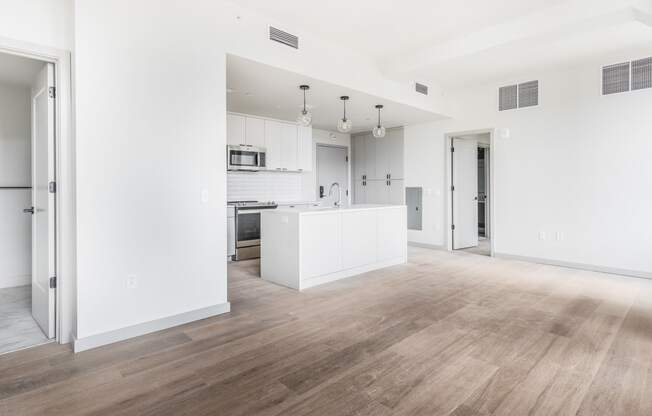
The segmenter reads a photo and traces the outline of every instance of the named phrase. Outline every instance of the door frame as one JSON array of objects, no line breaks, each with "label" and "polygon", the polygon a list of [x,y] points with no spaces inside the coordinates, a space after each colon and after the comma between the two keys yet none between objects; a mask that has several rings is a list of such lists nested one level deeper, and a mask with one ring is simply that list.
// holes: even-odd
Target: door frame
[{"label": "door frame", "polygon": [[445,133],[444,150],[446,156],[444,169],[445,183],[444,201],[445,207],[445,247],[447,251],[453,251],[453,242],[454,234],[452,228],[453,221],[452,194],[453,177],[452,172],[453,164],[451,146],[453,138],[461,136],[479,134],[489,134],[490,139],[489,168],[489,224],[491,232],[490,237],[490,255],[492,258],[495,254],[495,238],[496,234],[495,219],[495,176],[494,172],[495,168],[495,142],[496,132],[494,128],[478,129],[479,130],[458,131]]},{"label": "door frame", "polygon": [[55,272],[57,283],[55,294],[55,340],[59,343],[64,344],[72,341],[76,333],[74,325],[76,318],[76,249],[75,180],[74,172],[75,165],[72,93],[71,62],[71,55],[70,51],[0,37],[0,53],[33,59],[54,65],[55,101],[55,128],[54,149],[56,193],[55,202]]},{"label": "door frame", "polygon": [[350,174],[351,162],[351,158],[350,154],[349,147],[343,145],[339,145],[323,143],[316,143],[315,150],[315,177],[314,188],[316,192],[317,201],[319,198],[319,192],[318,188],[319,180],[319,160],[318,153],[319,147],[335,148],[344,150],[347,156],[346,177],[346,189],[349,193],[344,195],[347,202],[350,206],[350,199],[352,196]]}]

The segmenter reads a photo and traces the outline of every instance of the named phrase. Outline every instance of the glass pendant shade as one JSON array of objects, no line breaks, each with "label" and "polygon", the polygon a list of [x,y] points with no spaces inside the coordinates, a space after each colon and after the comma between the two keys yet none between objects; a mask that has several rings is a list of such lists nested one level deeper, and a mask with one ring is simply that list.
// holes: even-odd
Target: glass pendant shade
[{"label": "glass pendant shade", "polygon": [[346,103],[349,99],[349,97],[347,96],[341,96],[340,99],[342,100],[343,104],[343,118],[339,120],[338,121],[338,125],[337,127],[339,132],[343,133],[347,133],[351,131],[353,126],[351,120],[347,118],[346,113]]},{"label": "glass pendant shade", "polygon": [[380,116],[380,112],[383,107],[383,105],[376,105],[375,107],[378,111],[378,122],[376,128],[375,126],[372,132],[374,138],[381,138],[385,137],[386,133],[386,129],[382,126]]},{"label": "glass pendant shade", "polygon": [[349,133],[352,129],[352,124],[351,120],[347,119],[340,119],[338,122],[338,131],[342,133]]},{"label": "glass pendant shade", "polygon": [[303,108],[301,112],[297,118],[297,122],[300,126],[307,127],[311,125],[312,119],[312,115],[306,108],[306,91],[311,88],[307,85],[302,85],[299,87],[303,92]]},{"label": "glass pendant shade", "polygon": [[312,119],[312,115],[309,111],[303,110],[297,118],[297,122],[300,126],[307,127],[311,125]]}]

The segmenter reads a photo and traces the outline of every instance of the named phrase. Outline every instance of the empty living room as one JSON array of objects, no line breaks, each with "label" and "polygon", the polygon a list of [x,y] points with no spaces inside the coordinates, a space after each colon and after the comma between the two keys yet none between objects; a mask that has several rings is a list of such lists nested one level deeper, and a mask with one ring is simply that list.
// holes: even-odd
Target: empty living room
[{"label": "empty living room", "polygon": [[0,416],[179,416],[519,416],[523,415],[652,416],[652,0],[374,0],[282,0],[0,0]]}]

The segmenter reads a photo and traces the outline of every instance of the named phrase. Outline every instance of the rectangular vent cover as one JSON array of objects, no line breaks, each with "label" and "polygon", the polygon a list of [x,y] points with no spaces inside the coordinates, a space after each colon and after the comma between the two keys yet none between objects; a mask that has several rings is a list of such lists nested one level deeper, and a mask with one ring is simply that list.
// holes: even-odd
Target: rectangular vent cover
[{"label": "rectangular vent cover", "polygon": [[427,86],[423,84],[417,83],[416,82],[415,87],[416,92],[426,95],[428,95],[428,86]]},{"label": "rectangular vent cover", "polygon": [[633,60],[631,64],[632,78],[632,82],[631,89],[636,90],[648,88],[652,88],[652,57],[634,61]]},{"label": "rectangular vent cover", "polygon": [[538,106],[538,81],[530,81],[518,85],[518,107],[521,108],[525,107]]},{"label": "rectangular vent cover", "polygon": [[271,26],[269,28],[269,39],[278,42],[297,49],[299,48],[299,40],[297,36],[291,34]]},{"label": "rectangular vent cover", "polygon": [[630,83],[630,63],[628,62],[616,64],[603,67],[602,74],[602,87],[603,95],[625,92],[629,91]]},{"label": "rectangular vent cover", "polygon": [[503,111],[517,108],[518,89],[517,85],[512,85],[499,88],[499,111]]}]

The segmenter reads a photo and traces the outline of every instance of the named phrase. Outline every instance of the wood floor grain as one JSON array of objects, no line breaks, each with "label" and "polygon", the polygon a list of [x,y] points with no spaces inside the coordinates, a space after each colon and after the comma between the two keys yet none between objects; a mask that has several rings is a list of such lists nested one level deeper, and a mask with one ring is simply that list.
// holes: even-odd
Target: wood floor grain
[{"label": "wood floor grain", "polygon": [[259,280],[257,260],[229,265],[229,296],[232,313],[74,355],[67,346],[48,345],[0,356],[0,415],[225,415],[232,416],[329,415],[447,415],[464,416],[513,415],[652,415],[652,281],[491,258],[465,253],[451,253],[411,248],[408,263],[335,282],[300,293]]}]

